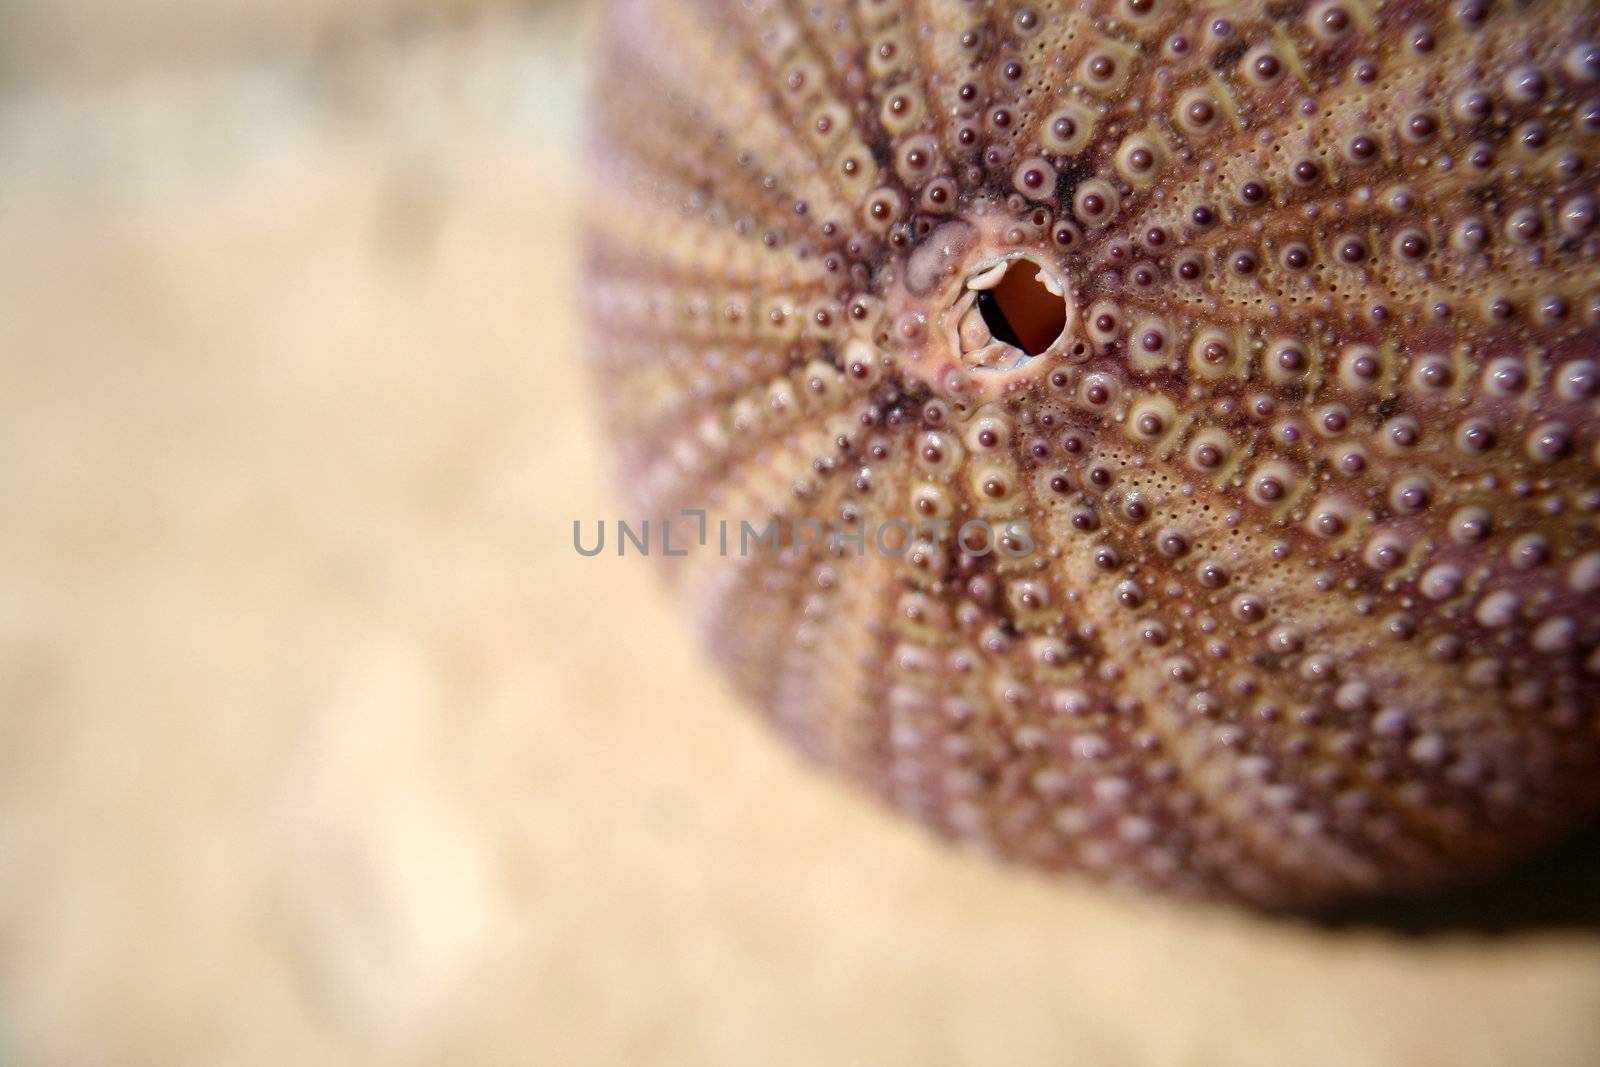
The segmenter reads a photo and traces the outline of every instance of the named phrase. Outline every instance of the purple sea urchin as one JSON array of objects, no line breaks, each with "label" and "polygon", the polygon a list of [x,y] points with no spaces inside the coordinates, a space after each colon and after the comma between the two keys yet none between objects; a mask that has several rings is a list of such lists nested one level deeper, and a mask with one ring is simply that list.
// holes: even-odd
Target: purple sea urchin
[{"label": "purple sea urchin", "polygon": [[[1590,816],[1600,801],[1600,206],[1600,13],[1577,0],[1184,4],[1167,0],[621,1],[611,9],[598,88],[586,298],[602,399],[631,501],[645,517],[705,509],[712,522],[782,523],[782,551],[694,549],[671,572],[716,657],[743,691],[808,753],[940,831],[1006,858],[1179,893],[1289,905],[1438,884],[1493,865]],[[910,532],[905,544],[874,542],[891,522]]]}]

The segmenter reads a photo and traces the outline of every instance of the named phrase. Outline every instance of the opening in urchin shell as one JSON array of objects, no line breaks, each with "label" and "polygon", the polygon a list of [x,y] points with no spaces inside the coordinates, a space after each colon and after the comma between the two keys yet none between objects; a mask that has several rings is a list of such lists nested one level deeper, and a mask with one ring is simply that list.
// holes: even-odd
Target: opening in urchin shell
[{"label": "opening in urchin shell", "polygon": [[994,338],[1020,349],[1029,357],[1036,356],[1048,349],[1062,334],[1067,322],[1067,306],[1063,296],[1052,292],[1041,278],[1039,265],[1026,259],[1019,259],[1010,263],[997,284],[978,293],[977,307]]}]

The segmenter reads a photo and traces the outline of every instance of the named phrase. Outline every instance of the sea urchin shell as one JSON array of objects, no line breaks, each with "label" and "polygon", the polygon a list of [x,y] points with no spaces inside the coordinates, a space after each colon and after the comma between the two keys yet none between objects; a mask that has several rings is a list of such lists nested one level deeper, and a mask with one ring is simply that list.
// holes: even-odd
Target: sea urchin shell
[{"label": "sea urchin shell", "polygon": [[1582,0],[1343,0],[1194,4],[1163,0],[621,0],[610,9],[596,90],[585,296],[600,397],[633,507],[702,534],[668,569],[715,656],[739,687],[804,751],[941,832],[1006,858],[1164,891],[1290,905],[1436,885],[1497,864],[1591,815],[1600,801],[1600,232],[1600,13]]}]

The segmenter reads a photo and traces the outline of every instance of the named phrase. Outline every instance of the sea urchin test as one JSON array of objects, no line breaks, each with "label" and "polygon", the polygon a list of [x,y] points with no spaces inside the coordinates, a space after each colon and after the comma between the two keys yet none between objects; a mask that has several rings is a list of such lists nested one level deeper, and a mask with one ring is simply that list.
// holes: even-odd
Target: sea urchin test
[{"label": "sea urchin test", "polygon": [[[662,565],[711,654],[752,703],[807,755],[941,834],[1007,860],[1160,892],[1290,906],[1439,885],[1498,865],[1595,815],[1600,788],[1600,11],[1582,0],[1336,0],[1203,4],[1158,0],[742,0],[620,0],[605,18],[587,165],[585,311],[596,390],[633,514],[849,530],[908,519],[917,533],[905,552],[853,552],[824,537],[748,554],[695,549]],[[968,551],[961,529],[1026,524],[1029,552]]]}]

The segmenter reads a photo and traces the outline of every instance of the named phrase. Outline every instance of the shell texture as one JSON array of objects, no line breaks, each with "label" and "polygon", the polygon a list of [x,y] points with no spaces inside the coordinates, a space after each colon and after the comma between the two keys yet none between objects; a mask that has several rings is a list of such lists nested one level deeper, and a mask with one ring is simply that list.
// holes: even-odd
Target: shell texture
[{"label": "shell texture", "polygon": [[1582,0],[1334,0],[1192,4],[1163,0],[620,0],[606,18],[590,155],[584,295],[598,395],[634,515],[668,520],[689,549],[665,568],[712,654],[742,692],[804,752],[944,835],[1004,859],[1172,894],[1304,907],[1356,894],[1420,890],[1493,867],[1593,815],[1600,798],[1600,233],[1600,13]]}]

